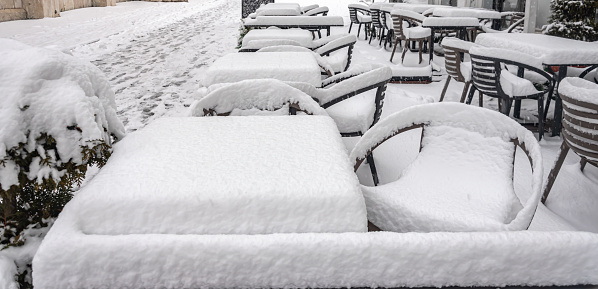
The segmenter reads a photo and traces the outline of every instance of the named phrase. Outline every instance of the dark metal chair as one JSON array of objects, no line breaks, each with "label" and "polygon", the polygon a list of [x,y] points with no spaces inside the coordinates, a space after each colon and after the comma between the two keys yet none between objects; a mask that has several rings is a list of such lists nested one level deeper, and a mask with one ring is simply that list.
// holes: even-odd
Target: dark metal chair
[{"label": "dark metal chair", "polygon": [[[419,63],[423,62],[422,54],[424,50],[424,44],[431,42],[431,29],[421,27],[421,23],[423,22],[424,16],[415,12],[398,9],[397,10],[393,10],[391,14],[393,22],[393,28],[395,41],[390,60],[392,62],[396,49],[401,41],[405,41],[401,58],[403,62],[407,50],[412,42],[417,42],[418,44],[417,49],[419,53]],[[409,27],[404,27],[406,23]]]},{"label": "dark metal chair", "polygon": [[[306,16],[316,16],[320,15],[323,16],[327,16],[329,9],[327,6],[321,6],[323,7],[318,7],[310,10],[304,13],[303,15]],[[322,38],[321,31],[320,29],[310,29],[308,30],[312,32],[312,36],[315,40],[315,32],[319,33],[318,34],[318,38]]]},{"label": "dark metal chair", "polygon": [[348,34],[350,33],[352,28],[353,23],[358,24],[358,30],[357,37],[359,37],[360,30],[362,25],[366,26],[365,27],[365,38],[367,41],[368,31],[370,30],[370,26],[372,22],[372,19],[370,15],[371,11],[367,6],[360,4],[349,4],[348,6],[350,18],[351,22]]},{"label": "dark metal chair", "polygon": [[[506,115],[509,115],[513,101],[519,101],[525,99],[537,99],[538,119],[539,139],[543,137],[544,129],[544,97],[547,93],[549,98],[552,96],[554,85],[553,77],[543,70],[542,62],[533,56],[509,50],[494,48],[489,48],[477,46],[473,46],[470,51],[472,66],[472,82],[473,86],[468,95],[467,104],[471,103],[475,89],[479,92],[481,101],[484,94],[499,99],[499,111]],[[538,77],[544,78],[545,82],[541,84],[542,88],[538,90],[531,81],[524,78],[526,72],[535,74]],[[506,69],[507,64],[518,69],[516,71],[510,71]]]},{"label": "dark metal chair", "polygon": [[441,94],[439,102],[443,101],[445,95],[451,79],[452,77],[458,82],[463,82],[465,85],[460,100],[461,104],[465,101],[466,95],[471,84],[471,62],[464,63],[463,61],[465,54],[469,54],[469,50],[473,44],[473,43],[461,40],[457,38],[447,37],[442,40],[442,47],[444,51],[445,61],[445,66],[448,76]]},{"label": "dark metal chair", "polygon": [[384,23],[385,14],[380,8],[380,4],[372,4],[370,8],[371,11],[372,21],[369,44],[371,44],[372,39],[375,37],[380,38],[379,45],[381,45],[383,40],[386,36],[386,27]]},{"label": "dark metal chair", "polygon": [[559,83],[559,94],[562,100],[563,108],[563,130],[561,131],[563,140],[555,164],[549,174],[547,182],[543,192],[542,203],[546,202],[553,185],[562,166],[566,156],[570,149],[581,158],[580,165],[582,172],[588,163],[598,168],[598,85],[589,81],[579,78],[566,78]]}]

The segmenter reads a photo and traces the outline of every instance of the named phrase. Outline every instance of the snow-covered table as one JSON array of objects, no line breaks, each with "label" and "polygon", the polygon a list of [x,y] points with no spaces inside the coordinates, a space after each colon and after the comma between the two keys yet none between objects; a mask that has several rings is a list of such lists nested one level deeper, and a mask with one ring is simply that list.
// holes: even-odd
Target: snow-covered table
[{"label": "snow-covered table", "polygon": [[459,8],[435,8],[433,12],[433,16],[440,17],[472,17],[480,19],[501,19],[502,15],[501,13],[496,11],[483,9]]},{"label": "snow-covered table", "polygon": [[326,116],[247,116],[232,117],[162,118],[131,134],[115,145],[113,154],[106,165],[75,197],[64,209],[75,216],[79,230],[87,234],[113,235],[124,234],[260,234],[294,232],[367,232],[365,205],[358,181],[334,121]]},{"label": "snow-covered table", "polygon": [[254,19],[245,19],[244,27],[263,28],[274,26],[281,28],[321,29],[326,29],[328,35],[330,35],[330,29],[334,26],[344,26],[344,21],[342,16],[320,16],[316,17],[312,16],[258,16]]},{"label": "snow-covered table", "polygon": [[321,78],[320,67],[311,52],[270,52],[266,53],[233,53],[225,55],[214,62],[209,68],[206,73],[203,85],[208,86],[219,83],[226,83],[235,82],[247,79],[255,79],[272,78],[284,81],[292,81],[305,82],[317,87],[321,87]]},{"label": "snow-covered table", "polygon": [[[456,31],[458,32],[457,35],[460,39],[465,39],[467,33],[467,29],[479,27],[479,19],[472,17],[426,17],[422,23],[422,27],[430,28],[432,36],[434,36],[435,31],[443,30]],[[430,63],[433,59],[434,52],[434,41],[430,41]]]},{"label": "snow-covered table", "polygon": [[247,46],[250,41],[257,40],[279,40],[281,39],[294,41],[304,47],[311,48],[313,41],[311,32],[307,30],[299,29],[262,29],[258,30],[252,30],[247,33],[244,37],[242,43],[242,47]]},{"label": "snow-covered table", "polygon": [[257,16],[297,16],[301,15],[301,9],[299,4],[295,3],[269,3],[259,8],[255,12]]},{"label": "snow-covered table", "polygon": [[[557,84],[567,75],[567,66],[594,65],[598,64],[598,43],[586,42],[540,34],[516,33],[485,33],[479,35],[476,39],[475,43],[483,46],[509,49],[532,55],[541,59],[544,65],[551,66],[559,66],[559,70]],[[559,135],[561,130],[562,104],[558,93],[558,89],[555,89],[556,98],[555,105],[554,119],[552,131],[553,136]]]}]

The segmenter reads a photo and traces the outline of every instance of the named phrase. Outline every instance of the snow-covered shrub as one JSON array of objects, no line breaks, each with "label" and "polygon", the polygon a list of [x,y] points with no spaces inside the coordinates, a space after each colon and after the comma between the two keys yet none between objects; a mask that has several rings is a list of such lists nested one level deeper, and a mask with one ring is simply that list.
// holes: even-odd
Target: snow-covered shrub
[{"label": "snow-covered shrub", "polygon": [[543,32],[546,34],[573,39],[585,41],[598,41],[598,24],[596,21],[596,12],[598,8],[598,0],[551,0],[551,9],[552,13],[550,17],[550,24],[543,27]]},{"label": "snow-covered shrub", "polygon": [[245,36],[252,28],[248,27],[246,27],[243,19],[241,19],[241,24],[238,30],[239,30],[238,43],[236,44],[238,44],[236,48],[238,49],[241,48],[243,39]]},{"label": "snow-covered shrub", "polygon": [[50,218],[56,217],[66,203],[70,200],[72,188],[83,180],[88,165],[103,166],[110,155],[112,142],[124,136],[124,127],[117,117],[114,94],[102,72],[94,66],[59,51],[32,47],[13,40],[0,39],[0,213],[3,219],[0,223],[0,246],[5,247],[25,244],[21,233],[27,228],[33,226],[46,226]]}]

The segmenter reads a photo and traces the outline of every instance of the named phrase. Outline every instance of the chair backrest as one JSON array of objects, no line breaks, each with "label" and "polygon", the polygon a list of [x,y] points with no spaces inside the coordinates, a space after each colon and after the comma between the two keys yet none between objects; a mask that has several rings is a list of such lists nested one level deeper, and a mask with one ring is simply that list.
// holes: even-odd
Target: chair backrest
[{"label": "chair backrest", "polygon": [[319,7],[319,5],[317,4],[310,4],[312,5],[301,6],[300,8],[303,14],[304,13],[305,13],[311,10]]},{"label": "chair backrest", "polygon": [[247,115],[264,114],[264,111],[274,112],[276,114],[296,114],[297,110],[309,115],[327,115],[327,113],[308,95],[299,90],[288,85],[281,81],[273,79],[252,79],[238,82],[213,85],[209,88],[210,92],[205,97],[200,100],[195,102],[191,107],[191,116],[214,116]]},{"label": "chair backrest", "polygon": [[563,129],[562,133],[564,140],[575,153],[589,162],[594,164],[598,164],[598,84],[579,78],[566,78],[560,82],[559,91],[563,106]]},{"label": "chair backrest", "polygon": [[384,17],[384,13],[378,8],[370,8],[371,11],[372,21],[373,26],[377,28],[385,28],[382,18]]},{"label": "chair backrest", "polygon": [[445,37],[442,41],[442,47],[444,51],[445,61],[445,68],[448,75],[461,82],[465,82],[466,80],[461,70],[461,66],[462,60],[465,54],[469,54],[469,50],[473,44],[473,43],[461,40],[457,38],[451,37]]},{"label": "chair backrest", "polygon": [[360,14],[368,15],[370,14],[370,10],[367,6],[360,4],[349,4],[348,6],[350,19],[352,23],[358,24],[360,23],[359,18],[356,13],[362,13]]},{"label": "chair backrest", "polygon": [[492,48],[477,46],[472,46],[469,52],[471,57],[472,67],[472,74],[471,76],[473,85],[481,92],[490,96],[499,97],[506,97],[507,95],[503,90],[500,80],[500,76],[504,65],[514,65],[518,67],[520,71],[512,73],[520,77],[525,76],[519,74],[526,70],[532,71],[551,82],[553,78],[543,70],[542,61],[534,56],[516,51],[497,48]]},{"label": "chair backrest", "polygon": [[[425,129],[430,126],[450,126],[487,137],[498,138],[506,142],[512,142],[515,151],[515,147],[519,147],[526,154],[532,168],[532,188],[528,199],[520,201],[523,207],[510,222],[504,225],[503,230],[524,230],[528,228],[534,215],[542,194],[543,169],[542,156],[539,144],[532,133],[520,124],[499,112],[473,106],[468,106],[457,103],[449,103],[445,102],[419,105],[410,107],[386,117],[366,132],[354,147],[350,154],[350,159],[354,161],[354,170],[356,171],[366,158],[370,154],[381,144],[392,137],[413,129],[422,129],[422,139],[426,138]],[[513,155],[513,161],[515,161],[515,155]]]},{"label": "chair backrest", "polygon": [[347,51],[346,63],[342,71],[346,71],[349,67],[351,63],[352,57],[352,52],[355,45],[357,41],[357,36],[349,34],[342,37],[335,39],[320,47],[315,50],[316,53],[320,54],[320,56],[329,56],[331,53],[344,48],[348,48]]},{"label": "chair backrest", "polygon": [[329,9],[327,6],[323,6],[321,7],[315,8],[308,11],[303,14],[305,16],[315,16],[320,15],[327,16]]}]

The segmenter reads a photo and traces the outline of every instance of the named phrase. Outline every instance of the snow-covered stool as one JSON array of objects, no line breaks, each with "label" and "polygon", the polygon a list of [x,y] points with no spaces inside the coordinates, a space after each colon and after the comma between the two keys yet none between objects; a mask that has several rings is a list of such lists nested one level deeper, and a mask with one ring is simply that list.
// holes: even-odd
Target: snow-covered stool
[{"label": "snow-covered stool", "polygon": [[284,81],[297,81],[309,83],[315,86],[321,86],[320,64],[316,58],[320,56],[309,50],[301,52],[282,52],[260,53],[233,53],[225,55],[214,62],[208,69],[205,76],[203,84],[207,86],[220,83],[229,83],[249,79],[257,79],[272,78]]},{"label": "snow-covered stool", "polygon": [[542,202],[546,201],[567,154],[570,149],[581,158],[580,165],[582,172],[588,162],[592,165],[598,167],[598,84],[579,78],[566,78],[560,83],[559,90],[563,105],[563,140],[555,163],[549,175],[546,186],[543,193]]},{"label": "snow-covered stool", "polygon": [[344,26],[344,22],[342,16],[320,16],[316,17],[310,16],[258,16],[254,19],[246,19],[244,25],[245,27],[256,28],[265,28],[273,26],[281,28],[298,28],[310,30],[318,29],[327,31],[327,35],[330,35],[330,31],[331,27]]},{"label": "snow-covered stool", "polygon": [[[414,129],[422,129],[420,152],[416,158],[401,174],[398,180],[375,187],[362,186],[368,212],[368,219],[382,230],[404,232],[524,230],[528,228],[540,200],[543,174],[540,147],[533,134],[505,115],[483,108],[468,106],[458,103],[434,103],[407,108],[384,119],[368,130],[355,146],[349,157],[355,161],[355,171],[378,145],[399,134]],[[515,151],[519,148],[525,153],[531,163],[532,177],[532,188],[525,199],[515,194],[513,180]]]}]

